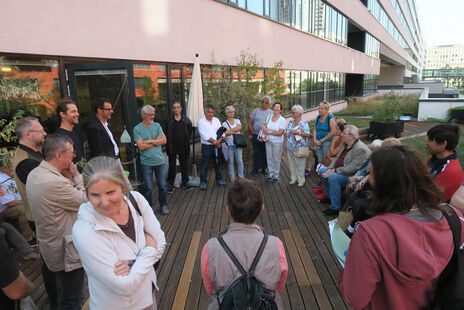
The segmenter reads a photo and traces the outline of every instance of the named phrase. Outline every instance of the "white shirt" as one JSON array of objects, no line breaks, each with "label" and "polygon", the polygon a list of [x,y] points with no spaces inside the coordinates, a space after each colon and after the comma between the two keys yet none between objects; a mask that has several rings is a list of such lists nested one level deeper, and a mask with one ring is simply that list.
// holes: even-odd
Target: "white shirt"
[{"label": "white shirt", "polygon": [[[281,115],[276,122],[272,122],[272,116],[271,114],[271,118],[267,124],[267,128],[271,131],[278,131],[281,129],[286,129],[286,121]],[[268,141],[271,142],[275,143],[282,142],[284,141],[284,137],[283,135],[279,136],[272,135],[268,135],[269,139]]]},{"label": "white shirt", "polygon": [[206,118],[206,115],[199,120],[198,124],[198,128],[201,140],[201,143],[207,145],[214,145],[211,143],[207,141],[212,138],[212,139],[217,140],[217,131],[221,126],[221,124],[217,117],[213,117],[210,123]]},{"label": "white shirt", "polygon": [[3,190],[6,194],[0,197],[0,214],[7,207],[6,205],[11,202],[17,200],[21,200],[21,196],[20,195],[15,181],[14,178],[13,178],[2,172],[0,172],[0,178],[1,186]]},{"label": "white shirt", "polygon": [[[241,124],[240,120],[238,119],[234,119],[234,124],[232,125],[227,121],[223,122],[222,126],[229,130],[236,127]],[[233,139],[233,135],[229,135],[224,138],[224,141],[227,142],[228,145],[234,145]]]},{"label": "white shirt", "polygon": [[101,122],[103,125],[110,138],[111,142],[113,143],[115,155],[118,156],[119,154],[119,149],[116,142],[115,141],[113,135],[109,129],[108,124],[107,122]]}]

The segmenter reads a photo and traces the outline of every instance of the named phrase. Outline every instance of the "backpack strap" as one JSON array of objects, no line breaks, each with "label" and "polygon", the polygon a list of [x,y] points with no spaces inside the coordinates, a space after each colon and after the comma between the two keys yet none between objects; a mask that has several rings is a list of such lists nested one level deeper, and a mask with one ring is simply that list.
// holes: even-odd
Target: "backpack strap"
[{"label": "backpack strap", "polygon": [[234,264],[242,274],[243,275],[247,274],[246,273],[245,269],[244,269],[235,256],[225,242],[222,237],[223,236],[218,236],[218,238],[217,238],[220,244],[226,253],[231,259]]},{"label": "backpack strap", "polygon": [[260,246],[256,255],[248,272],[251,273],[253,273],[260,259],[263,252],[268,239],[268,235],[266,234],[264,234],[264,236]]},{"label": "backpack strap", "polygon": [[131,203],[139,215],[142,216],[142,215],[137,202],[135,198],[129,190],[128,195],[129,193],[129,199]]},{"label": "backpack strap", "polygon": [[448,205],[449,209],[443,213],[449,224],[450,228],[452,232],[455,249],[456,252],[460,247],[461,233],[461,222],[458,216],[451,206]]}]

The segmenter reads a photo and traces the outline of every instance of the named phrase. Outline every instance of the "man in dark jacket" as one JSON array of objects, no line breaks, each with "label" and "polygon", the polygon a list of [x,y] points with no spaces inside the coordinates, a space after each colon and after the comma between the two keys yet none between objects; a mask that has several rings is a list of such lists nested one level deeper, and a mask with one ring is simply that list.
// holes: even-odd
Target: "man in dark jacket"
[{"label": "man in dark jacket", "polygon": [[169,160],[168,176],[167,180],[168,182],[167,193],[172,193],[174,188],[173,185],[176,173],[176,158],[178,157],[180,165],[182,178],[182,187],[187,190],[192,190],[188,182],[188,159],[190,151],[189,139],[192,133],[192,124],[190,119],[186,116],[182,115],[182,108],[180,102],[175,102],[172,107],[173,116],[169,119],[167,129],[167,142],[166,149]]},{"label": "man in dark jacket", "polygon": [[101,98],[94,103],[96,114],[96,118],[90,122],[87,130],[88,136],[88,141],[90,149],[90,158],[102,155],[113,157],[118,157],[119,153],[119,148],[115,138],[108,126],[108,121],[113,113],[113,109],[109,99]]}]

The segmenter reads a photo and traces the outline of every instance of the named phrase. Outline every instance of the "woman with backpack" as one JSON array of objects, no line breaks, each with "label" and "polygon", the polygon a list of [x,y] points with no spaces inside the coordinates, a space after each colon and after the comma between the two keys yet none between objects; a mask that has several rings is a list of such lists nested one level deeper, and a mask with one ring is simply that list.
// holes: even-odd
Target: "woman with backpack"
[{"label": "woman with backpack", "polygon": [[[227,203],[226,210],[233,222],[216,238],[212,238],[204,245],[201,256],[201,268],[204,286],[211,299],[208,309],[283,309],[282,301],[280,295],[285,285],[288,269],[286,257],[284,248],[279,238],[265,234],[264,229],[255,223],[256,219],[264,208],[262,191],[254,181],[246,179],[236,179],[229,187],[227,195]],[[249,286],[257,290],[248,290]],[[243,275],[249,272],[249,277]]]},{"label": "woman with backpack", "polygon": [[90,297],[89,309],[135,309],[152,310],[157,309],[153,291],[156,287],[156,275],[153,265],[161,258],[166,244],[165,237],[160,225],[146,199],[138,192],[126,192],[125,178],[116,159],[101,156],[91,159],[83,169],[83,178],[89,201],[81,205],[78,216],[73,228],[73,241],[88,277]]},{"label": "woman with backpack", "polygon": [[[380,148],[372,153],[369,181],[373,187],[373,199],[368,211],[373,218],[358,222],[357,228],[351,240],[345,263],[345,267],[338,279],[340,291],[348,305],[356,309],[421,309],[430,308],[434,301],[438,279],[452,257],[455,246],[449,223],[442,212],[446,211],[451,215],[455,211],[458,216],[463,217],[460,212],[445,205],[439,205],[441,193],[431,176],[425,163],[417,152],[409,147],[400,145]],[[461,228],[460,233],[461,241],[463,236]]]}]

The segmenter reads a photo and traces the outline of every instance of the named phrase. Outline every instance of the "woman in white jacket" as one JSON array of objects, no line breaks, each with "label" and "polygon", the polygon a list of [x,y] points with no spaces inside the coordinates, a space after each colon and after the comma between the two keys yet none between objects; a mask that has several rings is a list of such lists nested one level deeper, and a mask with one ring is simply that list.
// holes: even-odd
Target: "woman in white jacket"
[{"label": "woman in white jacket", "polygon": [[[90,160],[84,168],[83,172],[84,184],[86,188],[89,202],[81,205],[73,230],[73,241],[88,277],[90,297],[89,309],[156,309],[156,303],[153,292],[156,287],[156,276],[153,266],[162,256],[166,243],[164,234],[157,219],[145,198],[138,192],[125,193],[125,180],[117,160],[107,157],[97,157]],[[132,194],[137,206],[131,204],[130,194]]]}]

